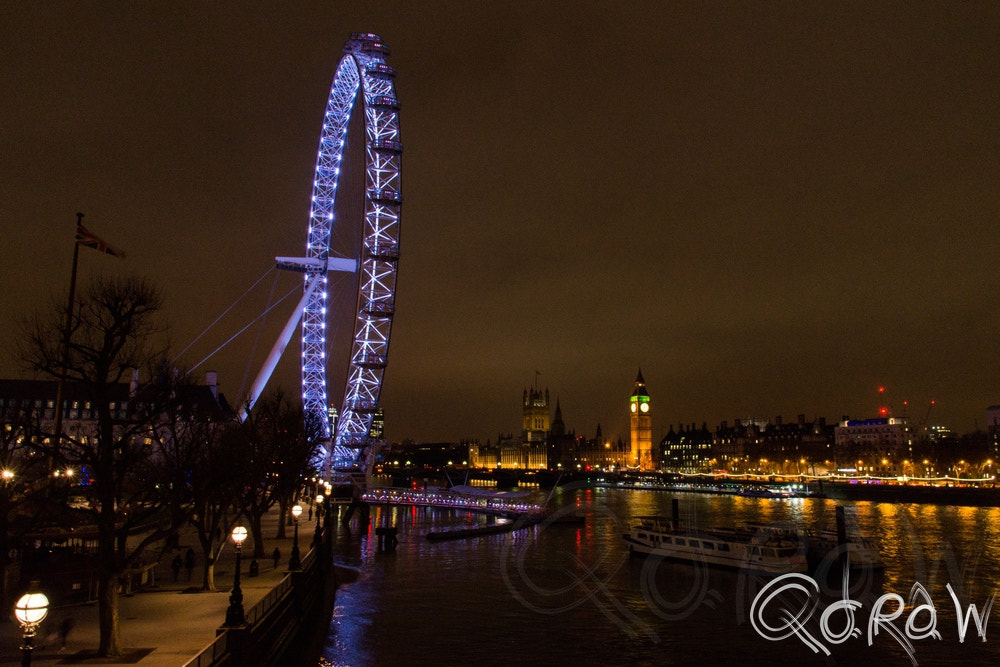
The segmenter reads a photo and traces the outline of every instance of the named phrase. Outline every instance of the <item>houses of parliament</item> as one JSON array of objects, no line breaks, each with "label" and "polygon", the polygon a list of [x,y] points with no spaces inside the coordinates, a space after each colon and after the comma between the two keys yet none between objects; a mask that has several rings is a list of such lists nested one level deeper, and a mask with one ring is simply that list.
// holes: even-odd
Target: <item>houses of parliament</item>
[{"label": "houses of parliament", "polygon": [[[513,471],[538,470],[577,472],[663,471],[686,474],[725,472],[739,474],[851,474],[889,477],[908,476],[934,477],[945,473],[986,474],[1000,458],[1000,406],[991,406],[987,414],[988,430],[959,436],[944,427],[892,415],[887,407],[881,407],[877,417],[854,419],[845,416],[836,421],[799,414],[795,420],[756,418],[741,418],[710,428],[706,422],[660,426],[660,435],[655,442],[652,427],[653,406],[641,369],[636,376],[631,395],[622,397],[622,409],[629,414],[629,438],[605,437],[599,423],[593,437],[579,435],[565,425],[558,397],[552,405],[549,390],[533,386],[523,390],[521,432],[502,434],[493,442],[466,441],[441,447],[437,455],[428,454],[422,460],[440,465],[460,460],[470,468]],[[407,454],[411,458],[434,447],[423,444]]]},{"label": "houses of parliament", "polygon": [[468,464],[470,468],[516,470],[616,471],[666,471],[696,474],[712,472],[787,474],[845,473],[878,476],[935,476],[949,471],[989,470],[1000,457],[1000,406],[991,407],[988,413],[989,431],[957,437],[944,427],[911,421],[907,416],[894,417],[881,407],[879,417],[841,420],[829,423],[822,416],[808,421],[803,413],[795,420],[744,418],[709,429],[706,423],[670,425],[654,445],[652,422],[653,405],[640,369],[636,377],[632,394],[624,401],[630,420],[628,440],[605,438],[598,423],[593,439],[566,429],[558,397],[552,410],[549,391],[534,387],[524,390],[522,398],[522,431],[518,434],[501,435],[493,444],[468,443]]},{"label": "houses of parliament", "polygon": [[640,370],[636,378],[633,392],[628,401],[630,420],[630,439],[626,444],[620,437],[614,441],[604,438],[599,423],[594,438],[578,436],[574,430],[566,430],[558,397],[552,414],[549,391],[533,387],[524,390],[522,397],[522,428],[519,434],[500,435],[496,442],[483,445],[474,442],[469,445],[469,466],[473,468],[541,470],[545,469],[588,470],[654,469],[651,417],[651,402]]}]

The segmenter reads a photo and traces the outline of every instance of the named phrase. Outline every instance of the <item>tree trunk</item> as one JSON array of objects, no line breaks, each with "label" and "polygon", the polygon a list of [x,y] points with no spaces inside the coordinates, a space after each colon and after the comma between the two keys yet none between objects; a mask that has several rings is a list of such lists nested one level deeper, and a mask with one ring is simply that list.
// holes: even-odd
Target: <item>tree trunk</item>
[{"label": "tree trunk", "polygon": [[116,532],[116,507],[114,467],[114,441],[110,411],[106,408],[100,410],[100,442],[95,473],[96,495],[101,505],[97,519],[98,529],[98,613],[100,633],[99,655],[103,657],[117,657],[121,655],[120,627],[118,601],[118,586],[121,567],[118,560],[119,537]]},{"label": "tree trunk", "polygon": [[210,561],[207,558],[204,570],[203,585],[203,590],[209,592],[217,592],[214,583],[214,569],[215,561],[214,559]]},{"label": "tree trunk", "polygon": [[[8,573],[11,562],[8,556],[10,552],[9,527],[9,523],[6,514],[6,508],[4,508],[0,517],[0,609],[6,611],[10,609],[15,602],[9,599],[7,580]],[[0,613],[0,623],[6,622],[11,618],[7,613]]]},{"label": "tree trunk", "polygon": [[[8,610],[13,604],[13,602],[8,602],[7,583],[7,578],[8,566],[6,552],[0,552],[0,609]],[[12,618],[7,614],[0,614],[0,624],[7,622]]]},{"label": "tree trunk", "polygon": [[279,517],[277,529],[276,539],[284,539],[287,537],[286,532],[286,520],[288,512],[288,502],[282,498],[279,502]]},{"label": "tree trunk", "polygon": [[117,657],[122,655],[121,649],[118,596],[118,577],[112,574],[100,572],[98,584],[100,640],[99,655],[103,657]]},{"label": "tree trunk", "polygon": [[214,538],[210,536],[206,539],[203,537],[200,538],[205,565],[203,573],[203,579],[202,590],[209,592],[216,592],[214,581],[214,565],[218,558],[219,551],[215,550],[214,546]]},{"label": "tree trunk", "polygon": [[253,558],[260,559],[265,558],[264,539],[261,524],[262,515],[255,513],[250,518],[250,527],[254,542]]}]

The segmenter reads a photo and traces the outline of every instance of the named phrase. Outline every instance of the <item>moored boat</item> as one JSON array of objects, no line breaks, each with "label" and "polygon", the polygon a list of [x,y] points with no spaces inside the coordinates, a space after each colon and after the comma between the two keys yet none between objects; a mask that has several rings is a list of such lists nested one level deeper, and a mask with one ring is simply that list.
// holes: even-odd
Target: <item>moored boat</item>
[{"label": "moored boat", "polygon": [[837,506],[837,530],[803,528],[792,524],[765,524],[749,522],[740,524],[738,527],[750,533],[773,531],[786,535],[794,533],[806,547],[808,563],[811,569],[831,569],[845,561],[850,570],[884,570],[884,564],[877,544],[855,527],[849,530],[843,506]]},{"label": "moored boat", "polygon": [[818,566],[825,563],[831,565],[842,554],[846,556],[848,565],[851,570],[882,570],[885,566],[878,547],[874,541],[863,535],[855,533],[848,533],[845,540],[839,539],[837,531],[827,530],[811,532],[808,536],[808,548],[807,552],[810,562]]},{"label": "moored boat", "polygon": [[625,543],[631,554],[655,555],[671,559],[750,571],[763,574],[774,575],[807,571],[808,567],[804,543],[793,534],[784,534],[778,531],[751,531],[732,528],[686,529],[681,527],[676,519],[659,516],[642,516],[636,518],[628,533],[624,535]]}]

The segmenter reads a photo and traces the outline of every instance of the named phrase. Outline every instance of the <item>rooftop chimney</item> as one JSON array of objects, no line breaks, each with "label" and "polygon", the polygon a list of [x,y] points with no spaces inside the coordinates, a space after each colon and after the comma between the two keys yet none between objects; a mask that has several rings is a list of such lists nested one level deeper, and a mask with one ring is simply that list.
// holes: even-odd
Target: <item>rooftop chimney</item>
[{"label": "rooftop chimney", "polygon": [[207,371],[205,375],[205,382],[206,386],[210,389],[214,398],[218,401],[218,394],[217,371]]}]

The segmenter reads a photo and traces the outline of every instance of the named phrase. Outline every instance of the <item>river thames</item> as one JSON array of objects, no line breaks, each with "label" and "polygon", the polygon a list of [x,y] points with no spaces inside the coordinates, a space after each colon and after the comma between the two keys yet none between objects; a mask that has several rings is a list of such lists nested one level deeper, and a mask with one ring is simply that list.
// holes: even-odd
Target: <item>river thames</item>
[{"label": "river thames", "polygon": [[[849,522],[880,543],[885,571],[851,573],[845,597],[844,584],[817,572],[806,581],[777,581],[720,569],[653,558],[629,558],[622,539],[632,516],[671,513],[671,498],[679,498],[684,525],[708,527],[743,521],[792,522],[834,529],[837,501],[826,499],[777,499],[583,487],[558,488],[549,502],[556,516],[583,515],[584,523],[545,523],[510,533],[434,543],[426,538],[427,532],[486,523],[486,517],[464,511],[409,507],[372,507],[370,525],[339,526],[336,562],[353,570],[357,579],[341,585],[322,658],[337,666],[567,664],[608,665],[825,664],[938,665],[996,664],[1000,659],[1000,620],[989,621],[993,595],[1000,589],[1000,509],[843,501]],[[378,552],[374,529],[381,525],[399,526],[399,543],[394,552]],[[883,595],[896,594],[906,603],[898,617],[899,605]],[[910,599],[916,583],[926,592]],[[819,592],[806,597],[812,580]]]}]

